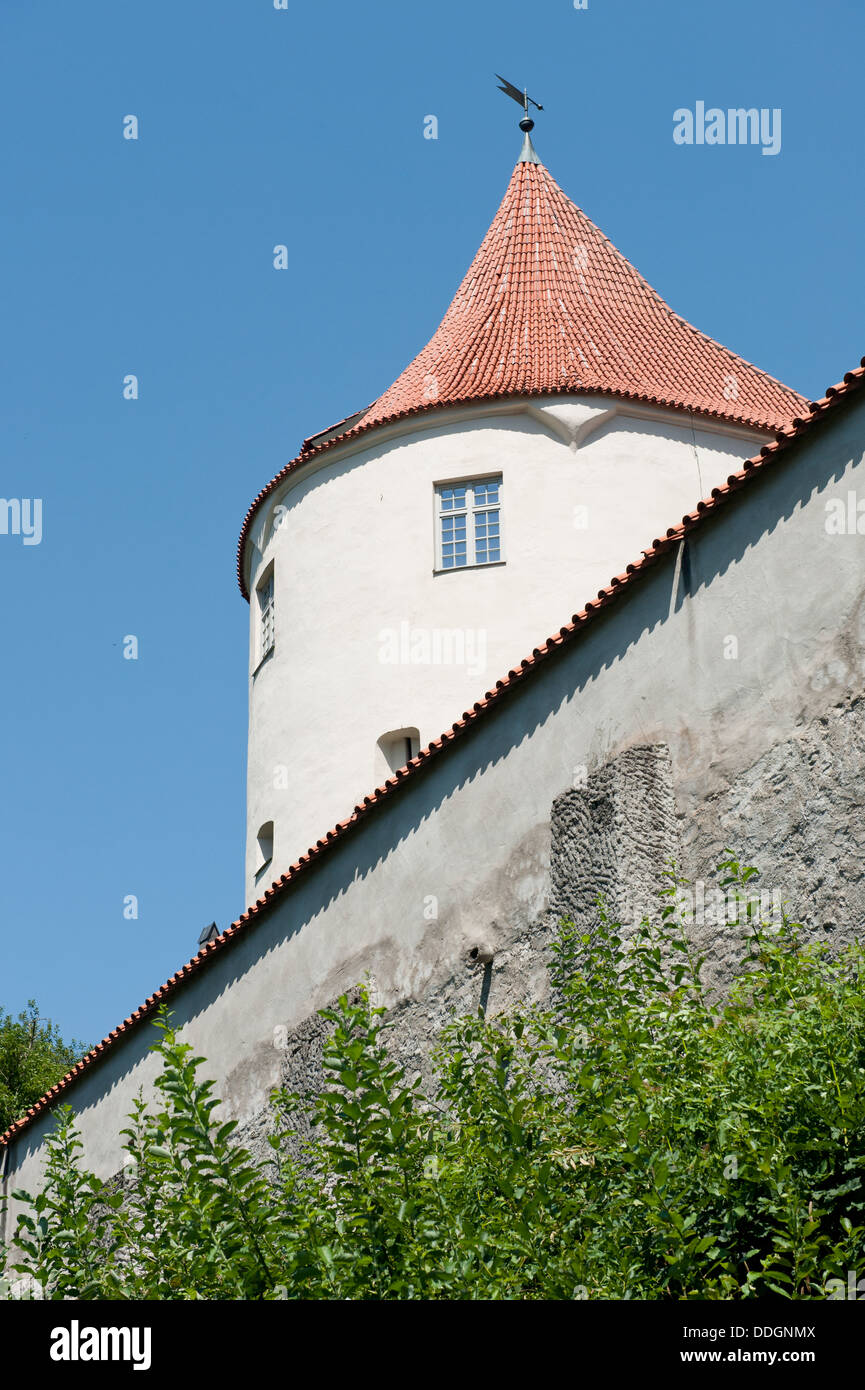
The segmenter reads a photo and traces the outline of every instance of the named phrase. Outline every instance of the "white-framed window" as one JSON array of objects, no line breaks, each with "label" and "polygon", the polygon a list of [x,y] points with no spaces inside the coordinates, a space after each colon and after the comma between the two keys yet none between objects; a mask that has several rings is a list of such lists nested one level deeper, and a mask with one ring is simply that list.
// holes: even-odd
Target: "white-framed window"
[{"label": "white-framed window", "polygon": [[262,661],[275,646],[274,573],[274,568],[272,564],[267,573],[258,585],[256,590],[259,611],[258,662]]},{"label": "white-framed window", "polygon": [[469,481],[436,485],[436,569],[441,570],[500,563],[502,558],[501,513],[502,479],[500,475]]}]

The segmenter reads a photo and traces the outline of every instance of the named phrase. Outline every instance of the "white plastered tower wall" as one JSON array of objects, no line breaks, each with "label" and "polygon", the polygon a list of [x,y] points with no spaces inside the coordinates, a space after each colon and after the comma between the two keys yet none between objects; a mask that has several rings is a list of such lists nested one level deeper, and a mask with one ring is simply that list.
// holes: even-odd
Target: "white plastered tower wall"
[{"label": "white plastered tower wall", "polygon": [[[267,491],[243,524],[242,587],[252,596],[246,901],[252,901],[403,763],[394,760],[440,735],[787,421],[808,408],[803,398],[697,330],[673,310],[564,192],[538,158],[528,134],[500,206],[436,333],[369,409],[307,441],[295,464]],[[440,572],[436,568],[436,485],[501,478],[502,556],[466,556],[466,564]],[[271,584],[275,595],[275,645],[271,649]],[[471,560],[493,558],[498,563],[473,568]]]},{"label": "white plastered tower wall", "polygon": [[[377,743],[388,731],[417,729],[421,747],[436,738],[495,683],[699,500],[765,442],[766,436],[741,427],[598,395],[569,396],[458,406],[384,426],[327,450],[292,472],[257,511],[243,559],[251,604],[246,902],[250,902],[390,774]],[[502,477],[502,564],[436,572],[435,485],[495,475]],[[273,567],[276,643],[260,662],[260,612],[256,590]],[[273,822],[273,857],[263,865],[258,832]]]}]

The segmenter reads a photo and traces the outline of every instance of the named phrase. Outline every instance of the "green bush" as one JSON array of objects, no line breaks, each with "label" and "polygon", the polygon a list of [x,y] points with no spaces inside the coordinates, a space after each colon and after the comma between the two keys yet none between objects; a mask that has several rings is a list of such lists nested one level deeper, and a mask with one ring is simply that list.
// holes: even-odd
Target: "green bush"
[{"label": "green bush", "polygon": [[[159,1105],[137,1105],[125,1137],[130,1166],[122,1186],[103,1184],[81,1169],[72,1112],[59,1111],[43,1190],[20,1216],[16,1243],[25,1254],[17,1267],[57,1297],[121,1299],[734,1299],[773,1294],[797,1299],[826,1297],[826,1281],[862,1268],[865,1251],[865,1004],[860,947],[833,956],[792,922],[763,924],[749,905],[742,966],[725,1000],[713,1002],[675,910],[677,883],[672,874],[658,914],[626,942],[599,904],[599,924],[589,937],[563,922],[553,950],[551,1006],[462,1019],[445,1028],[436,1053],[437,1095],[428,1100],[387,1054],[387,1026],[364,992],[323,1012],[330,1025],[321,1089],[312,1097],[276,1093],[272,1164],[260,1164],[232,1140],[234,1124],[219,1122],[212,1084],[198,1078],[201,1063],[161,1018]],[[755,871],[729,859],[721,867],[723,885],[743,897]],[[312,1138],[297,1157],[297,1112],[312,1120]]]}]

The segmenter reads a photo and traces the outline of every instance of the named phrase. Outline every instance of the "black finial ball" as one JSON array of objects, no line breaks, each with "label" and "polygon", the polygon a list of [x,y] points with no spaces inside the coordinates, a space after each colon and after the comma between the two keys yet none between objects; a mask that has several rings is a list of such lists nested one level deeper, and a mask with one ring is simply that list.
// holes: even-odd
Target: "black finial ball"
[{"label": "black finial ball", "polygon": [[520,129],[526,133],[529,133],[534,127],[534,122],[530,117],[526,116],[520,121],[519,125]]}]

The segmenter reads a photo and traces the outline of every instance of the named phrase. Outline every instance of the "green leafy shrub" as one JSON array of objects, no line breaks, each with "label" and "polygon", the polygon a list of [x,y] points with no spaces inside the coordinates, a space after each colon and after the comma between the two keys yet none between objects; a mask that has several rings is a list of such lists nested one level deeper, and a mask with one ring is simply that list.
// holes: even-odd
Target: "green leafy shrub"
[{"label": "green leafy shrub", "polygon": [[[599,904],[599,926],[588,936],[563,922],[552,953],[550,1006],[457,1020],[443,1031],[436,1054],[437,1094],[427,1099],[387,1053],[387,1026],[363,989],[323,1013],[330,1024],[321,1088],[310,1097],[276,1093],[272,1164],[260,1164],[232,1140],[234,1124],[219,1122],[212,1084],[198,1079],[200,1062],[162,1018],[160,1105],[152,1111],[139,1102],[125,1136],[130,1166],[122,1186],[103,1184],[81,1170],[72,1111],[59,1111],[43,1192],[24,1209],[16,1238],[23,1255],[17,1267],[58,1297],[214,1299],[735,1299],[754,1296],[825,1297],[827,1280],[861,1269],[865,1255],[865,1005],[861,949],[853,946],[834,957],[789,920],[770,927],[749,904],[743,964],[725,1001],[714,1002],[701,980],[701,963],[676,919],[677,882],[672,874],[658,914],[626,941]],[[730,859],[721,866],[723,885],[744,897],[755,872]],[[300,1158],[290,1140],[300,1109],[313,1124]]]}]

